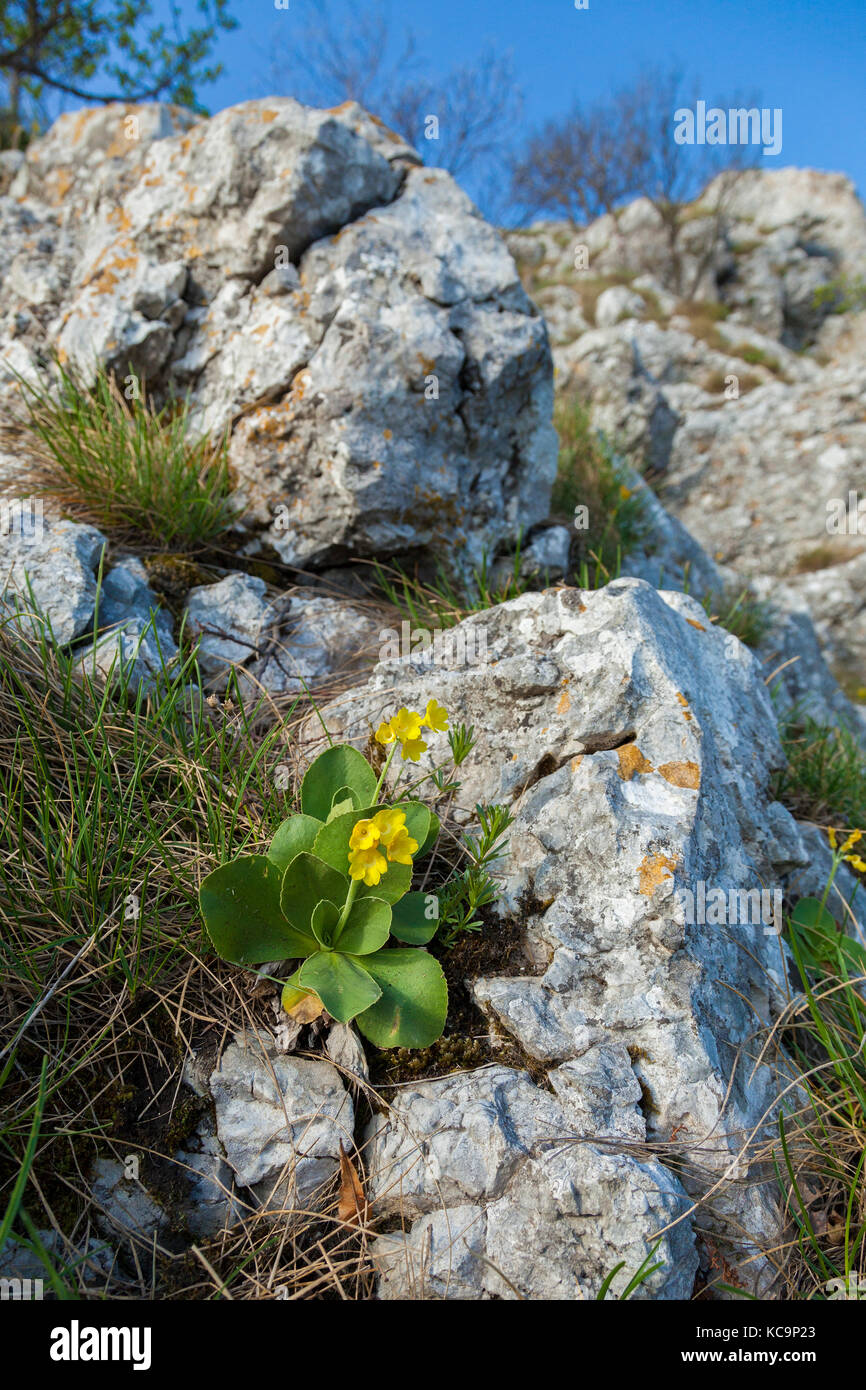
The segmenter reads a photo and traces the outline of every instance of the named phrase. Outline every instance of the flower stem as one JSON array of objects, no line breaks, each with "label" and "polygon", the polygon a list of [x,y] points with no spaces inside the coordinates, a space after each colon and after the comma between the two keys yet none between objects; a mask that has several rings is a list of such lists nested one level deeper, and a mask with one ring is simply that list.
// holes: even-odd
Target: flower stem
[{"label": "flower stem", "polygon": [[390,765],[397,750],[397,742],[396,739],[393,746],[390,750],[374,792],[373,804],[378,806],[380,792],[385,781]]},{"label": "flower stem", "polygon": [[335,927],[333,935],[333,941],[335,946],[345,925],[358,891],[361,880],[357,879],[353,879],[350,884],[345,904]]},{"label": "flower stem", "polygon": [[836,850],[833,854],[833,859],[831,872],[820,902],[821,908],[825,907],[834,881],[842,858],[841,851]]}]

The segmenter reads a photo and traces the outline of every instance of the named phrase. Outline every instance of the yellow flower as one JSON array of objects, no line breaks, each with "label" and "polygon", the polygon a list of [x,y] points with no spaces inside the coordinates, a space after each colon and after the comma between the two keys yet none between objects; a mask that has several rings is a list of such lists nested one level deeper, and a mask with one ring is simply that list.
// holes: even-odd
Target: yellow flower
[{"label": "yellow flower", "polygon": [[374,737],[379,744],[387,745],[399,740],[403,760],[417,761],[428,746],[421,736],[422,728],[426,727],[437,732],[444,731],[448,725],[448,712],[432,698],[427,704],[424,716],[403,706],[390,720],[381,723]]},{"label": "yellow flower", "polygon": [[350,848],[360,850],[366,850],[376,846],[379,836],[373,821],[368,819],[359,821],[352,830],[350,838]]},{"label": "yellow flower", "polygon": [[620,496],[622,500],[628,500],[632,495],[632,490],[627,487],[626,485],[622,484],[619,489]]},{"label": "yellow flower", "polygon": [[448,715],[444,707],[440,706],[434,698],[429,700],[427,704],[423,722],[430,729],[437,732],[443,732],[448,727]]},{"label": "yellow flower", "polygon": [[390,861],[408,865],[412,864],[412,855],[420,848],[418,843],[403,826],[393,837],[387,847],[387,854]]},{"label": "yellow flower", "polygon": [[354,880],[362,880],[368,886],[376,886],[387,869],[387,861],[377,848],[350,850],[349,859],[349,875]]},{"label": "yellow flower", "polygon": [[405,827],[406,813],[394,808],[384,808],[371,818],[358,821],[351,833],[349,847],[349,870],[351,879],[362,880],[368,886],[376,886],[387,869],[388,863],[381,851],[385,850],[390,861],[411,865],[411,855],[419,849],[418,842],[410,837]]},{"label": "yellow flower", "polygon": [[370,823],[374,828],[376,834],[386,848],[394,837],[405,825],[406,816],[404,812],[396,808],[390,809],[386,808],[378,812]]},{"label": "yellow flower", "polygon": [[852,831],[842,846],[841,854],[845,855],[862,837],[862,831],[859,829]]},{"label": "yellow flower", "polygon": [[862,873],[866,872],[866,861],[855,855],[851,855],[849,856],[845,856],[845,861],[851,864],[854,869]]},{"label": "yellow flower", "polygon": [[402,707],[390,722],[390,726],[395,736],[403,743],[416,740],[420,737],[423,720],[423,716],[417,712],[409,711],[406,707]]},{"label": "yellow flower", "polygon": [[827,831],[830,847],[835,850],[837,846],[836,830],[832,827],[829,827]]},{"label": "yellow flower", "polygon": [[418,762],[421,754],[427,749],[428,745],[422,738],[405,741],[402,745],[401,755],[404,761],[408,759],[414,762]]}]

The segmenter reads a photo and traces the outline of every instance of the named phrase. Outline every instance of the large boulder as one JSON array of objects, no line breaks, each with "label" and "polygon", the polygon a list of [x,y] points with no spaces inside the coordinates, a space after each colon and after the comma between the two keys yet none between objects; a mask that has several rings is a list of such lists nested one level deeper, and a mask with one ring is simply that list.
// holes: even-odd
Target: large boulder
[{"label": "large boulder", "polygon": [[[475,1001],[546,1073],[558,1099],[527,1078],[479,1072],[399,1090],[389,1123],[376,1121],[369,1137],[392,1175],[388,1190],[411,1219],[407,1252],[384,1249],[383,1292],[399,1296],[424,1240],[433,1243],[432,1286],[442,1292],[447,1253],[442,1227],[424,1234],[443,1206],[452,1230],[472,1227],[470,1243],[491,1265],[457,1272],[457,1297],[483,1291],[507,1295],[501,1275],[529,1296],[575,1296],[575,1279],[597,1289],[618,1243],[622,1257],[637,1264],[663,1230],[675,1243],[652,1287],[656,1297],[681,1297],[697,1253],[705,1266],[713,1257],[708,1232],[745,1286],[767,1290],[773,1265],[755,1255],[780,1240],[781,1212],[771,1171],[754,1156],[773,1131],[776,1078],[756,1039],[786,995],[780,907],[789,883],[810,859],[794,819],[771,795],[772,776],[784,760],[759,661],[731,635],[710,625],[696,600],[625,577],[594,593],[570,589],[529,594],[464,621],[463,632],[483,625],[487,644],[474,641],[379,664],[366,687],[329,705],[323,715],[331,736],[363,742],[387,710],[437,697],[456,722],[474,725],[478,746],[461,770],[460,804],[505,803],[516,817],[502,874],[501,912],[527,923],[526,952],[536,972],[471,981]],[[521,1262],[526,1251],[549,1242],[556,1255],[543,1278]],[[580,1235],[577,1247],[558,1243],[563,1215]],[[476,1137],[476,1112],[488,1115],[494,1133]],[[508,1164],[499,1155],[496,1125],[512,1145]],[[576,1164],[567,1135],[587,1141]],[[693,1235],[688,1196],[702,1203]],[[534,1208],[523,1190],[552,1194]],[[638,1211],[625,1237],[619,1217]],[[545,1147],[551,1135],[563,1140],[560,1150]],[[653,1152],[634,1151],[644,1136]],[[571,1220],[592,1211],[593,1223]]]},{"label": "large boulder", "polygon": [[581,229],[547,222],[508,236],[528,288],[549,320],[560,384],[587,397],[593,421],[639,469],[648,466],[660,474],[661,500],[711,554],[758,584],[788,611],[810,613],[829,662],[858,700],[866,700],[866,554],[866,426],[861,405],[866,387],[866,316],[862,312],[866,282],[866,213],[849,179],[808,169],[760,169],[713,183],[685,211],[673,250],[653,206],[644,198]]},{"label": "large boulder", "polygon": [[158,399],[189,393],[195,427],[216,436],[226,432],[251,548],[264,536],[286,563],[306,568],[356,557],[434,550],[466,570],[546,514],[556,462],[556,437],[551,425],[552,365],[545,324],[527,297],[502,240],[444,171],[423,169],[415,152],[355,104],[318,112],[286,98],[246,102],[195,124],[173,108],[114,106],[65,118],[28,149],[0,203],[0,270],[5,316],[0,323],[0,400],[14,400],[18,373],[32,377],[37,360],[51,349],[90,377],[98,365],[144,378]]}]

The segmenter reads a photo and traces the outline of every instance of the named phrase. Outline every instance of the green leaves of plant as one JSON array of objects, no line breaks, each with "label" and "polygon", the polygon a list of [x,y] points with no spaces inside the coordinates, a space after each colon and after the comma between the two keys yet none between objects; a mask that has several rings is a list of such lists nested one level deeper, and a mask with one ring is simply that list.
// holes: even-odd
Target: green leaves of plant
[{"label": "green leaves of plant", "polygon": [[391,931],[392,913],[390,905],[384,900],[371,896],[356,899],[351,909],[346,923],[336,940],[339,951],[358,956],[365,956],[381,949],[387,941]]},{"label": "green leaves of plant", "polygon": [[792,914],[792,922],[807,929],[815,929],[828,930],[835,935],[837,929],[835,920],[828,908],[817,899],[808,897],[799,900],[796,905]]},{"label": "green leaves of plant", "polygon": [[830,910],[815,898],[803,898],[797,902],[790,919],[790,929],[797,939],[804,964],[811,969],[825,972],[829,970],[844,976],[852,972],[858,974],[866,973],[866,947],[840,930]]},{"label": "green leaves of plant", "polygon": [[300,933],[311,933],[313,914],[318,904],[323,900],[342,905],[345,901],[348,889],[348,879],[315,855],[305,852],[296,856],[289,864],[283,876],[280,898],[280,904],[283,915]]},{"label": "green leaves of plant", "polygon": [[276,832],[267,856],[284,871],[293,858],[304,851],[311,850],[317,835],[321,829],[321,821],[306,815],[295,815],[282,822]]},{"label": "green leaves of plant", "polygon": [[325,750],[309,767],[303,779],[301,791],[301,812],[323,822],[327,820],[332,808],[336,794],[340,792],[340,800],[345,799],[347,790],[357,796],[356,806],[369,806],[375,797],[377,781],[375,774],[366,759],[355,749],[347,745],[338,745]]},{"label": "green leaves of plant", "polygon": [[[413,865],[390,862],[378,885],[352,884],[349,875],[349,841],[357,821],[375,816],[376,775],[366,760],[350,746],[328,748],[309,768],[301,789],[301,813],[289,817],[279,826],[266,856],[244,855],[214,871],[202,883],[199,900],[210,939],[222,958],[247,966],[288,957],[304,961],[283,989],[284,1007],[304,1023],[317,1017],[322,1008],[342,1023],[356,1018],[363,1034],[379,1047],[426,1047],[442,1034],[447,1011],[447,986],[439,963],[420,948],[435,936],[439,922],[436,895],[410,891]],[[421,802],[409,800],[397,804],[405,816],[406,831],[419,845],[415,858],[433,847],[439,832],[439,819]],[[401,948],[387,947],[391,936],[405,944]]]},{"label": "green leaves of plant", "polygon": [[393,906],[392,913],[391,932],[396,939],[407,944],[417,946],[427,944],[435,935],[439,925],[438,902],[435,895],[421,892],[409,892]]},{"label": "green leaves of plant", "polygon": [[391,908],[386,902],[371,897],[355,901],[342,928],[338,926],[342,908],[329,901],[319,902],[313,912],[312,921],[313,932],[322,948],[360,956],[372,953],[382,948],[390,936],[391,918]]},{"label": "green leaves of plant", "polygon": [[210,873],[202,882],[199,899],[208,934],[217,952],[225,959],[239,965],[255,965],[270,961],[309,954],[317,945],[310,937],[294,928],[281,912],[280,903],[282,872],[269,858],[262,856],[242,856]]},{"label": "green leaves of plant", "polygon": [[394,947],[364,958],[363,965],[381,991],[381,997],[356,1019],[363,1034],[378,1047],[427,1047],[440,1036],[445,1025],[448,1003],[447,985],[439,962],[425,951]]},{"label": "green leaves of plant", "polygon": [[298,973],[298,981],[304,987],[315,991],[330,1014],[340,1022],[347,1023],[366,1010],[380,998],[382,992],[380,987],[358,960],[351,956],[333,951],[321,951],[306,960]]}]

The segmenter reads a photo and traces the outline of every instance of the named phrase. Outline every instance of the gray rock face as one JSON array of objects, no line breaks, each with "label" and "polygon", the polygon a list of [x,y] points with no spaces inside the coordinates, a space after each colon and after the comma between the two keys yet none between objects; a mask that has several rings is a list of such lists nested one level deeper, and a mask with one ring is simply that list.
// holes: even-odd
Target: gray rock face
[{"label": "gray rock face", "polygon": [[173,635],[171,619],[150,589],[145,568],[136,557],[127,557],[111,568],[104,577],[99,593],[98,613],[99,639],[83,651],[80,658],[82,667],[88,675],[100,675],[103,679],[123,669],[133,690],[143,681],[148,682],[165,670],[178,651]]},{"label": "gray rock face", "polygon": [[183,1168],[190,1186],[185,1205],[186,1226],[195,1238],[208,1238],[242,1220],[249,1204],[242,1201],[236,1192],[233,1172],[223,1154],[222,1147],[209,1119],[202,1121],[186,1147],[175,1155],[175,1162]]},{"label": "gray rock face", "polygon": [[[537,1061],[548,1066],[569,1133],[612,1142],[622,1161],[613,1188],[630,1204],[636,1181],[625,1146],[642,1133],[681,1163],[684,1186],[694,1196],[718,1184],[698,1223],[723,1244],[735,1229],[747,1231],[754,1244],[725,1252],[746,1283],[763,1287],[770,1271],[749,1253],[778,1239],[780,1218],[775,1187],[744,1151],[770,1132],[776,1088],[772,1071],[752,1056],[754,1034],[783,998],[776,905],[810,857],[790,813],[771,799],[771,774],[782,763],[775,718],[757,660],[733,636],[708,624],[702,608],[685,594],[659,593],[639,580],[621,579],[596,592],[564,590],[528,595],[465,621],[486,628],[487,662],[462,661],[459,646],[446,666],[429,653],[377,667],[366,688],[329,706],[324,715],[332,735],[358,739],[399,703],[419,707],[434,694],[455,721],[474,725],[479,745],[461,771],[461,803],[506,802],[516,816],[502,878],[502,911],[528,919],[527,953],[540,966],[538,975],[481,978],[473,986],[476,1001]],[[446,1185],[424,1178],[421,1164],[410,1192],[426,1214],[440,1204],[484,1207],[503,1186]],[[439,1117],[425,1099],[438,1083],[399,1092],[398,1108],[414,1107],[415,1137],[430,1148]],[[460,1081],[479,1100],[489,1094],[489,1076],[482,1071]],[[481,1223],[473,1235],[494,1265],[499,1263]],[[550,1097],[536,1090],[539,1113],[546,1115]]]},{"label": "gray rock face", "polygon": [[198,662],[203,675],[215,686],[224,689],[233,665],[242,665],[257,656],[266,630],[275,621],[275,610],[265,597],[266,587],[261,579],[240,573],[234,573],[215,583],[194,588],[187,594],[186,615],[189,634],[192,640],[198,640]]},{"label": "gray rock face", "polygon": [[352,1102],[335,1068],[328,1063],[279,1054],[262,1041],[236,1041],[227,1047],[209,1081],[216,1112],[217,1135],[239,1186],[250,1189],[258,1201],[272,1210],[309,1209],[338,1169],[341,1140],[347,1148],[353,1143],[354,1113]]},{"label": "gray rock face", "polygon": [[[63,1278],[65,1267],[72,1266],[83,1283],[90,1285],[107,1285],[114,1270],[115,1254],[106,1243],[89,1237],[79,1249],[71,1245],[52,1228],[45,1228],[38,1231],[39,1240],[51,1259],[54,1268]],[[43,1262],[40,1255],[8,1239],[0,1251],[0,1277],[31,1281],[31,1293],[26,1297],[37,1297],[35,1281],[42,1282],[42,1297],[50,1298],[54,1297]],[[67,1274],[67,1281],[73,1282]]]},{"label": "gray rock face", "polygon": [[45,524],[40,535],[38,527],[32,534],[11,534],[0,537],[0,593],[4,593],[3,610],[8,616],[18,611],[22,631],[33,631],[44,626],[39,619],[46,619],[55,642],[64,645],[85,633],[93,618],[96,593],[96,569],[106,540],[96,528],[64,521]]},{"label": "gray rock face", "polygon": [[[663,503],[715,559],[767,587],[785,612],[809,611],[827,659],[849,689],[866,691],[866,552],[866,427],[861,406],[866,390],[866,315],[856,311],[866,279],[866,214],[849,179],[810,170],[747,171],[726,193],[717,181],[687,210],[674,259],[659,216],[645,198],[576,232],[563,224],[542,224],[508,237],[528,287],[549,320],[561,386],[586,392],[593,419],[639,467],[647,464],[664,475],[658,484]],[[589,259],[575,271],[577,246]],[[631,283],[601,285],[626,273]]]},{"label": "gray rock face", "polygon": [[618,1293],[641,1264],[657,1231],[684,1216],[661,1241],[658,1255],[666,1264],[640,1290],[639,1297],[689,1298],[698,1266],[687,1196],[677,1179],[655,1160],[644,1161],[578,1141],[568,1107],[535,1086],[527,1075],[502,1066],[398,1091],[387,1115],[375,1118],[368,1134],[367,1167],[373,1174],[371,1192],[379,1214],[398,1214],[412,1224],[406,1233],[376,1238],[370,1253],[380,1272],[380,1296],[390,1299],[515,1297],[568,1300],[593,1296],[606,1275],[623,1258],[630,1273],[613,1280]]},{"label": "gray rock face", "polygon": [[437,550],[471,567],[504,540],[545,517],[555,467],[557,442],[551,426],[552,366],[546,328],[524,292],[505,245],[445,172],[418,168],[418,155],[353,103],[333,111],[312,111],[289,99],[250,101],[193,124],[173,108],[114,106],[65,118],[28,149],[0,206],[0,272],[6,316],[0,323],[0,389],[10,400],[16,390],[13,371],[32,374],[36,354],[55,347],[87,374],[99,363],[144,377],[158,396],[190,392],[194,421],[203,431],[231,431],[231,458],[252,537],[264,532],[285,561],[303,567],[339,562],[347,556]]},{"label": "gray rock face", "polygon": [[169,1219],[162,1205],[156,1201],[140,1181],[127,1177],[122,1164],[112,1159],[100,1158],[94,1164],[91,1176],[91,1192],[96,1210],[96,1220],[101,1232],[126,1253],[152,1246],[154,1239],[160,1240],[168,1229]]},{"label": "gray rock face", "polygon": [[599,328],[607,328],[626,318],[639,317],[647,306],[642,297],[625,286],[612,286],[599,296],[595,311],[595,322]]},{"label": "gray rock face", "polygon": [[[196,587],[187,595],[186,612],[190,637],[199,638],[198,663],[211,689],[225,690],[232,668],[237,668],[242,683],[255,694],[262,690],[277,695],[314,690],[334,677],[358,671],[373,664],[380,644],[381,619],[355,603],[301,591],[268,600],[263,580],[237,572],[214,584]],[[245,671],[252,679],[243,681]]]},{"label": "gray rock face", "polygon": [[281,601],[278,626],[264,654],[251,667],[253,678],[272,694],[295,693],[315,690],[330,679],[369,669],[376,659],[380,644],[381,620],[365,609],[347,601],[300,592]]},{"label": "gray rock face", "polygon": [[562,577],[568,573],[571,548],[573,537],[568,528],[561,526],[551,526],[538,533],[530,542],[522,553],[521,560],[521,573],[526,577],[538,576],[544,579],[550,580]]}]

